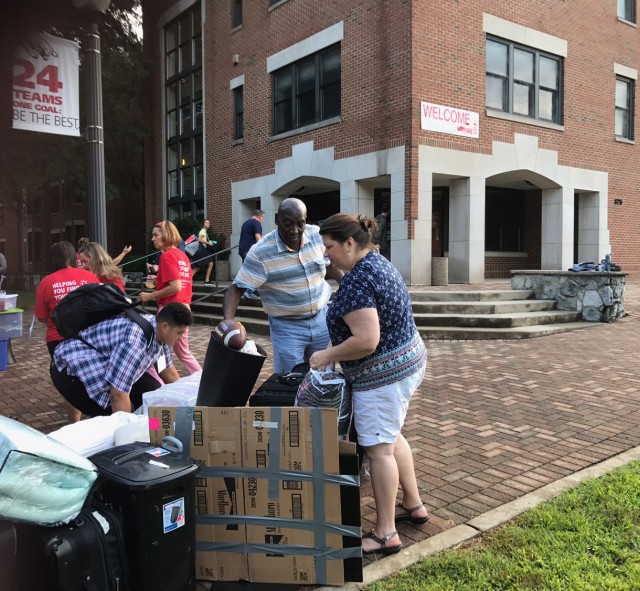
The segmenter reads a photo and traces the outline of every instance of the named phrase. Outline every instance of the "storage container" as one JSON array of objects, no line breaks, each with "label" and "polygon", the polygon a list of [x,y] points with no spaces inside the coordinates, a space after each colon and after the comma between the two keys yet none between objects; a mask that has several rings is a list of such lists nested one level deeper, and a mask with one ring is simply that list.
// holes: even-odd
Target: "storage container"
[{"label": "storage container", "polygon": [[4,311],[0,311],[0,338],[13,338],[22,336],[22,322],[23,310],[18,308],[14,308]]},{"label": "storage container", "polygon": [[0,371],[6,371],[8,363],[8,339],[0,339]]},{"label": "storage container", "polygon": [[16,307],[18,294],[0,294],[0,311],[8,310]]},{"label": "storage container", "polygon": [[134,443],[113,448],[95,455],[90,458],[99,470],[101,485],[96,494],[100,500],[122,512],[125,525],[125,550],[129,566],[131,589],[138,591],[187,591],[195,589],[195,475],[198,467],[187,454],[171,452],[163,448],[142,443]]}]

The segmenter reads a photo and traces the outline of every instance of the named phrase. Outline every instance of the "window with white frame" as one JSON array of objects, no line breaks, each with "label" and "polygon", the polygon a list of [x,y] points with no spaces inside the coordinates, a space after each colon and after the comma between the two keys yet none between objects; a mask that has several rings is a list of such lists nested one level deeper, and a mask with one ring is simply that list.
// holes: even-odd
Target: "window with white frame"
[{"label": "window with white frame", "polygon": [[633,114],[634,92],[634,81],[621,76],[616,76],[616,82],[615,105],[615,133],[616,137],[633,140]]},{"label": "window with white frame", "polygon": [[636,21],[636,4],[635,0],[617,0],[617,15],[618,17],[627,21],[635,23]]},{"label": "window with white frame", "polygon": [[200,3],[196,3],[164,28],[165,39],[166,147],[166,193],[169,220],[184,217],[195,217],[204,210],[203,114],[202,81],[202,32]]},{"label": "window with white frame", "polygon": [[341,107],[341,64],[340,43],[325,49],[286,66],[272,73],[273,121],[273,131],[275,135],[339,116]]},{"label": "window with white frame", "polygon": [[507,113],[558,124],[562,124],[562,58],[536,49],[498,38],[486,37],[486,108]]}]

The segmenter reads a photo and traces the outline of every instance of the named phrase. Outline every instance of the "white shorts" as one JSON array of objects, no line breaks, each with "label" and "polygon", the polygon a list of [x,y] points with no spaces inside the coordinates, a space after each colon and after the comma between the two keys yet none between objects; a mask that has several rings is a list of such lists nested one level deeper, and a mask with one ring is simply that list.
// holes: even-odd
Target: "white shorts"
[{"label": "white shorts", "polygon": [[411,397],[424,379],[426,362],[420,370],[397,382],[376,389],[361,391],[352,391],[353,420],[357,433],[359,444],[366,447],[386,443],[394,443],[399,435],[403,426]]}]

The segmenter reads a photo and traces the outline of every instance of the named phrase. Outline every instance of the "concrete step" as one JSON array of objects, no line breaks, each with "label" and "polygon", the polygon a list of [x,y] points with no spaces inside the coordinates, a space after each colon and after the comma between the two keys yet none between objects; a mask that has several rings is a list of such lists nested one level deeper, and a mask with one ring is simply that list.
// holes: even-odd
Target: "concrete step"
[{"label": "concrete step", "polygon": [[494,301],[464,301],[422,302],[412,301],[412,306],[414,314],[422,313],[427,314],[506,314],[513,313],[547,311],[555,309],[556,305],[555,301],[551,300],[530,300]]},{"label": "concrete step", "polygon": [[498,301],[525,300],[531,297],[534,293],[530,290],[493,290],[461,291],[410,291],[412,302],[461,302]]},{"label": "concrete step", "polygon": [[[593,326],[588,323],[580,322],[578,313],[555,310],[555,301],[529,299],[533,293],[528,290],[478,290],[474,291],[410,291],[415,318],[420,334],[427,340],[468,340],[515,339],[530,338]],[[215,287],[195,284],[192,307],[194,322],[214,326],[223,318],[222,307],[224,287],[216,291]],[[269,335],[269,324],[260,299],[242,299],[235,318],[244,324],[249,334]],[[155,306],[147,305],[150,312],[155,311]]]},{"label": "concrete step", "polygon": [[551,310],[547,311],[540,311],[499,314],[413,314],[417,327],[456,327],[465,328],[469,327],[486,328],[509,328],[544,325],[573,322],[579,321],[580,315],[576,312]]},{"label": "concrete step", "polygon": [[493,328],[495,329],[469,327],[465,328],[431,327],[420,327],[419,331],[423,339],[427,341],[448,340],[513,340],[533,338],[566,332],[574,330],[594,328],[601,325],[601,323],[575,322],[568,323],[510,328]]}]

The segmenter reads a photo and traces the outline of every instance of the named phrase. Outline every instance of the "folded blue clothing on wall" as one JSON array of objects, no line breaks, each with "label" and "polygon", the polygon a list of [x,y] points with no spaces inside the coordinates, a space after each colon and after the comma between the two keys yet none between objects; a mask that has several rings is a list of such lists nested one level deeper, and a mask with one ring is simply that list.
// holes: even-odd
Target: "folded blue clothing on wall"
[{"label": "folded blue clothing on wall", "polygon": [[578,263],[573,265],[570,271],[578,272],[585,271],[597,271],[598,269],[597,265],[593,262],[584,262]]}]

